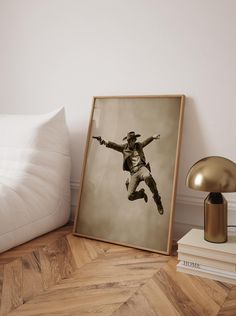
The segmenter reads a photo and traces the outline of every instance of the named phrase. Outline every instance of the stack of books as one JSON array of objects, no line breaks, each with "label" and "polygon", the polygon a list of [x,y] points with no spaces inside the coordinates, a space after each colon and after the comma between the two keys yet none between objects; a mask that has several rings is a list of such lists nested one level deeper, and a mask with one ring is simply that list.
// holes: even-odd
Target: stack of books
[{"label": "stack of books", "polygon": [[177,265],[177,271],[191,274],[224,282],[236,284],[236,233],[229,233],[227,243],[212,243],[204,240],[204,231],[200,229],[192,229],[183,237],[178,242],[178,258],[179,262]]}]

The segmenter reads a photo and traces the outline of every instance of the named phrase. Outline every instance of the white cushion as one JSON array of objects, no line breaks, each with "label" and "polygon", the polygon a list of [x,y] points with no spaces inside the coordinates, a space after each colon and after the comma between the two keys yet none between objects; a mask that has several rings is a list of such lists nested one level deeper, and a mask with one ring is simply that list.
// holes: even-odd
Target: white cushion
[{"label": "white cushion", "polygon": [[55,112],[44,115],[0,115],[0,253],[65,224],[68,220],[70,215],[70,160],[68,132],[66,127],[64,109],[62,108]]}]

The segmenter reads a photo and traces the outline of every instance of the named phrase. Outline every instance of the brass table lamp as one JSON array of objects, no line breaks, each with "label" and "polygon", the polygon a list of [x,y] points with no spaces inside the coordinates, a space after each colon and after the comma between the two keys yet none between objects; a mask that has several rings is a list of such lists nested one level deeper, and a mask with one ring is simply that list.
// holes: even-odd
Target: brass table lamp
[{"label": "brass table lamp", "polygon": [[186,185],[190,188],[196,190],[210,192],[204,202],[204,239],[210,242],[219,243],[223,243],[227,241],[227,202],[221,192],[236,192],[236,164],[232,161],[223,157],[217,156],[211,156],[202,159],[195,163],[189,170],[186,180]]}]

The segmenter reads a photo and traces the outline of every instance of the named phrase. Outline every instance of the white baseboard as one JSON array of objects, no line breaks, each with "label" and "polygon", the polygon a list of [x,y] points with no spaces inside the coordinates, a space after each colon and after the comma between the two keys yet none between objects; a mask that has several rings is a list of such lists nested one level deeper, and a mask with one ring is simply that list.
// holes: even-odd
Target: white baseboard
[{"label": "white baseboard", "polygon": [[[178,194],[176,200],[175,216],[174,225],[173,237],[176,241],[183,236],[187,232],[192,228],[203,228],[203,202],[204,198],[193,195],[184,195]],[[73,220],[75,215],[78,205],[78,197],[80,186],[80,182],[72,181],[71,184],[71,214]],[[236,225],[236,199],[233,199],[227,196],[228,206],[228,224]]]},{"label": "white baseboard", "polygon": [[80,186],[80,183],[78,182],[71,182],[71,220],[75,220],[74,219],[78,205],[78,198]]},{"label": "white baseboard", "polygon": [[[204,197],[201,197],[193,195],[180,195],[182,194],[178,195],[177,196],[176,202],[180,204],[187,205],[202,206]],[[236,199],[235,199],[228,197],[227,198],[228,204],[228,208],[236,211]],[[204,195],[207,196],[207,193]]]}]

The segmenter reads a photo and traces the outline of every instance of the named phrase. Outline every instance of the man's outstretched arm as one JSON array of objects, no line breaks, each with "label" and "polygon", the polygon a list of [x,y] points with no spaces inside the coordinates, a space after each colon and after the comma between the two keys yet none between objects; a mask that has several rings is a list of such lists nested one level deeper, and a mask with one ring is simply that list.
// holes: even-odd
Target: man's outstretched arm
[{"label": "man's outstretched arm", "polygon": [[145,147],[146,146],[154,140],[160,139],[160,134],[156,134],[148,138],[142,142],[142,147]]},{"label": "man's outstretched arm", "polygon": [[113,142],[103,140],[101,137],[102,136],[95,137],[97,136],[93,136],[92,138],[97,139],[99,141],[100,145],[104,145],[108,148],[110,148],[117,151],[121,152],[123,151],[123,147],[125,146],[117,144]]}]

